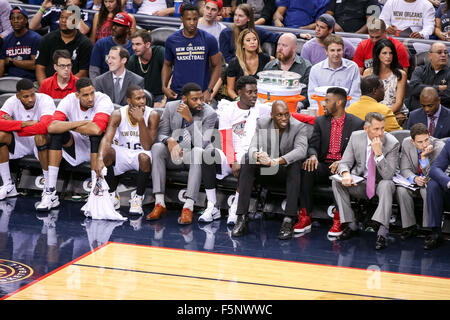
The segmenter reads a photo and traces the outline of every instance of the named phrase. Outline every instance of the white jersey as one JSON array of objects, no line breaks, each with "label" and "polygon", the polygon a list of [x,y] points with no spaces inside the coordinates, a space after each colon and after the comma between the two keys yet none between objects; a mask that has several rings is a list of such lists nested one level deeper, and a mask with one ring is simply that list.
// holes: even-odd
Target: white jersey
[{"label": "white jersey", "polygon": [[[120,108],[121,122],[117,128],[115,138],[117,142],[117,145],[131,149],[135,150],[142,149],[140,141],[139,132],[139,127],[137,123],[134,126],[131,122],[128,112],[128,106],[124,106]],[[150,107],[146,106],[144,113],[144,121],[146,126],[148,126],[148,119],[152,110]]]},{"label": "white jersey", "polygon": [[232,141],[237,161],[240,162],[243,155],[247,152],[256,129],[256,122],[258,118],[270,117],[271,109],[270,105],[261,103],[257,101],[254,107],[253,107],[248,110],[239,109],[238,102],[231,103],[224,112],[221,113],[219,120],[219,130],[223,130],[232,129]]},{"label": "white jersey", "polygon": [[43,115],[53,115],[55,109],[55,105],[53,99],[49,96],[45,94],[41,93],[36,93],[36,101],[34,107],[28,110],[24,107],[21,101],[14,95],[7,99],[1,109],[1,111],[5,112],[11,116],[14,120],[21,121],[26,121],[35,120],[39,121]]},{"label": "white jersey", "polygon": [[94,106],[90,108],[85,111],[81,109],[80,104],[80,100],[76,97],[76,93],[71,93],[61,100],[56,110],[64,113],[69,121],[74,121],[93,120],[93,119],[97,113],[104,113],[109,115],[113,112],[114,108],[113,104],[109,96],[103,93],[99,92],[95,92]]}]

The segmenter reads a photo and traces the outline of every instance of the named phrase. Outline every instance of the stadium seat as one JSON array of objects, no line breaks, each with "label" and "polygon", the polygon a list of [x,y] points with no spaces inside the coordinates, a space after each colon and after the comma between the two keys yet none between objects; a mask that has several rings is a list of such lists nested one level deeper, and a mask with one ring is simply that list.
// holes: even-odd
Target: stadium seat
[{"label": "stadium seat", "polygon": [[151,31],[152,45],[158,45],[165,46],[165,43],[167,39],[170,35],[178,30],[177,28],[169,27],[161,27]]},{"label": "stadium seat", "polygon": [[401,146],[404,139],[410,136],[410,131],[408,130],[397,130],[395,131],[391,131],[390,134],[391,134],[399,141],[400,145]]},{"label": "stadium seat", "polygon": [[271,56],[275,56],[276,48],[276,44],[268,42],[263,42],[261,46],[262,51]]},{"label": "stadium seat", "polygon": [[145,93],[146,97],[146,105],[152,108],[154,104],[154,100],[153,96],[148,90],[144,89],[143,89]]},{"label": "stadium seat", "polygon": [[6,100],[10,97],[16,94],[14,93],[5,93],[0,95],[0,107],[2,107]]},{"label": "stadium seat", "polygon": [[301,55],[301,51],[303,47],[303,46],[306,42],[308,40],[302,39],[298,39],[297,42],[297,48],[296,53],[299,55]]},{"label": "stadium seat", "polygon": [[21,80],[23,78],[17,77],[13,77],[8,76],[0,78],[0,94],[7,93],[16,93],[16,86],[17,82]]}]

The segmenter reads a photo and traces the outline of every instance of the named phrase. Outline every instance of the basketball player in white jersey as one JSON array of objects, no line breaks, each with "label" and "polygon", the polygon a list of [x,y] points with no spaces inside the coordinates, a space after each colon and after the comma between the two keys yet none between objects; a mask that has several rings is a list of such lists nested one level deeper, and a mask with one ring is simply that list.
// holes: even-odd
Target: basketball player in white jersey
[{"label": "basketball player in white jersey", "polygon": [[[239,174],[241,159],[248,150],[252,138],[256,129],[257,118],[270,117],[271,109],[270,105],[257,102],[257,83],[255,78],[251,76],[241,76],[236,83],[236,88],[240,98],[238,102],[234,102],[223,111],[219,116],[219,131],[221,136],[222,146],[222,150],[218,149],[204,150],[204,158],[216,159],[211,165],[211,161],[204,161],[202,164],[202,177],[205,188],[207,199],[207,207],[199,218],[199,222],[210,222],[220,218],[220,210],[216,206],[216,178],[220,180],[231,174],[238,178]],[[227,224],[234,225],[237,218],[236,212],[239,194],[237,189],[233,203],[230,208],[228,217]]]},{"label": "basketball player in white jersey", "polygon": [[[117,186],[119,181],[118,176],[128,171],[133,170],[138,171],[137,180],[137,188],[136,192],[130,201],[130,214],[143,214],[142,205],[146,185],[149,181],[151,169],[151,153],[150,149],[157,138],[159,121],[160,119],[158,112],[154,111],[146,105],[146,97],[142,88],[136,85],[131,85],[127,88],[126,95],[128,105],[114,111],[111,115],[111,119],[106,129],[105,134],[101,141],[99,148],[99,153],[95,169],[97,175],[102,176],[101,170],[106,166],[107,168],[107,174],[105,178],[108,184],[113,202],[116,209],[120,208],[120,201],[116,191]],[[117,140],[117,144],[113,144],[113,140]]]},{"label": "basketball player in white jersey", "polygon": [[49,179],[48,186],[41,202],[37,209],[40,211],[47,211],[52,209],[58,200],[56,193],[56,185],[59,168],[62,157],[72,166],[76,166],[82,163],[91,161],[91,177],[95,177],[94,167],[98,156],[98,149],[101,137],[107,125],[110,115],[114,108],[112,101],[108,96],[100,92],[96,92],[91,80],[88,78],[80,78],[76,83],[76,92],[70,94],[61,100],[53,116],[52,121],[48,127],[48,132],[50,135],[49,158]]},{"label": "basketball player in white jersey", "polygon": [[0,175],[4,184],[0,188],[0,200],[18,195],[15,185],[11,178],[9,163],[9,159],[18,159],[28,155],[33,155],[40,161],[44,176],[46,186],[48,179],[48,162],[47,127],[51,120],[55,109],[55,105],[52,98],[45,94],[37,93],[31,80],[25,79],[18,81],[16,86],[17,94],[7,99],[0,110]]}]

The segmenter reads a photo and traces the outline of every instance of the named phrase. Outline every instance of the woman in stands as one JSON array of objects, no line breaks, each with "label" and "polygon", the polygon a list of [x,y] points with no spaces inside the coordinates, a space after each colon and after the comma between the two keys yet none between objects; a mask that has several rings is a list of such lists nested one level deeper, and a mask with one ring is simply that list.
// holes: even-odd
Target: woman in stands
[{"label": "woman in stands", "polygon": [[379,102],[391,108],[397,119],[397,122],[401,125],[407,119],[408,111],[407,107],[404,104],[404,99],[406,91],[407,75],[402,66],[398,61],[398,57],[396,49],[393,43],[387,39],[383,39],[376,42],[373,49],[373,67],[365,70],[363,74],[363,77],[374,74],[380,77],[384,85],[385,93],[384,100]]},{"label": "woman in stands", "polygon": [[235,52],[236,50],[238,37],[242,30],[247,29],[251,29],[256,30],[260,41],[260,43],[268,42],[276,44],[281,34],[271,32],[259,27],[255,27],[255,23],[254,19],[253,10],[251,6],[245,3],[243,3],[236,7],[233,24],[231,28],[227,28],[222,31],[219,37],[219,46],[226,63],[230,63],[236,55]]},{"label": "woman in stands", "polygon": [[[103,0],[100,8],[99,12],[95,13],[93,20],[91,32],[90,39],[94,45],[97,40],[111,35],[112,20],[117,13],[124,11],[123,5],[121,0]],[[136,29],[136,25],[135,18],[130,14],[129,14],[133,21],[131,32],[132,34]]]},{"label": "woman in stands", "polygon": [[238,97],[235,87],[236,82],[241,76],[248,75],[256,77],[257,73],[263,70],[264,66],[273,58],[266,53],[262,52],[257,32],[252,29],[244,29],[239,35],[236,47],[236,57],[230,63],[227,69],[227,92],[229,97],[234,100]]},{"label": "woman in stands", "polygon": [[435,32],[434,34],[440,39],[444,41],[449,41],[450,39],[450,0],[445,0],[445,3],[442,3],[439,7],[436,12],[435,19]]}]

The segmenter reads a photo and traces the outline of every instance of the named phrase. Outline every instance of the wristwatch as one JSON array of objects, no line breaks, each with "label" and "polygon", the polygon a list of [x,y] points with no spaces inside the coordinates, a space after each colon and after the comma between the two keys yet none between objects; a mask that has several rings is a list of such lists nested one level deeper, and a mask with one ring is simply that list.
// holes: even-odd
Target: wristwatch
[{"label": "wristwatch", "polygon": [[213,89],[211,88],[207,88],[207,90],[211,95],[213,93]]}]

